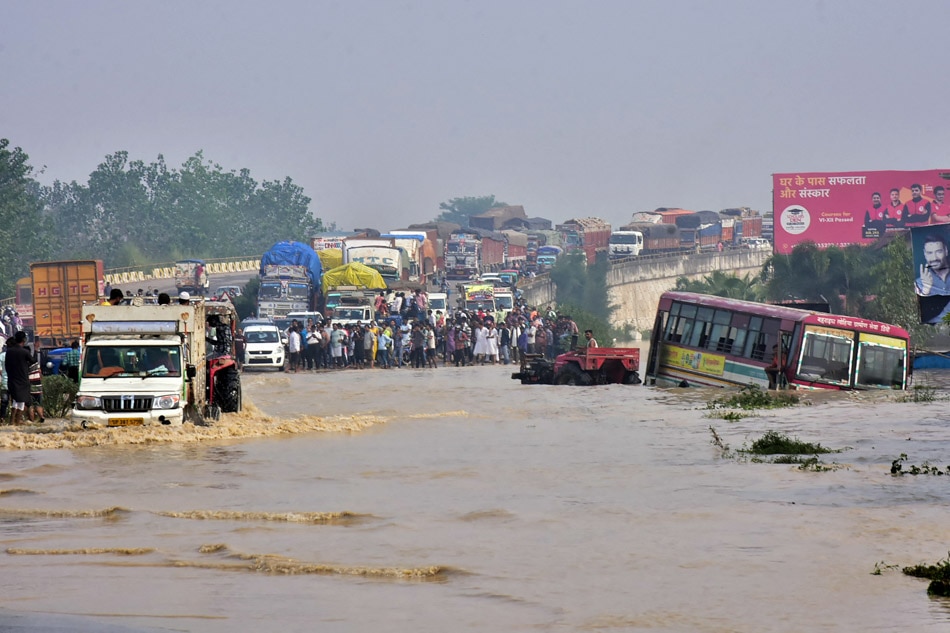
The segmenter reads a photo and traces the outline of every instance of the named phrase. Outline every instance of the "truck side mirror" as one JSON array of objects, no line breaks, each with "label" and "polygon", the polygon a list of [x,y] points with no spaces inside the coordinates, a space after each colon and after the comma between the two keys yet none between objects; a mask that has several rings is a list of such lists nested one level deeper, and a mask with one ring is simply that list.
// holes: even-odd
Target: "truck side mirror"
[{"label": "truck side mirror", "polygon": [[186,367],[186,374],[189,379],[194,379],[197,374],[197,370],[196,366],[192,364],[188,364]]}]

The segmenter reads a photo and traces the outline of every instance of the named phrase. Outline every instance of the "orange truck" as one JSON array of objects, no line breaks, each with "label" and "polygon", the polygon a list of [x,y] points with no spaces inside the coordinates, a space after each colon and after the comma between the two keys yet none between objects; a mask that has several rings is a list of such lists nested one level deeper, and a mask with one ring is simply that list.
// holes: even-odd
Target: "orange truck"
[{"label": "orange truck", "polygon": [[30,264],[35,340],[39,349],[68,346],[71,340],[82,338],[82,307],[86,304],[95,304],[102,300],[104,295],[104,269],[102,260],[76,260],[72,261],[37,262]]}]

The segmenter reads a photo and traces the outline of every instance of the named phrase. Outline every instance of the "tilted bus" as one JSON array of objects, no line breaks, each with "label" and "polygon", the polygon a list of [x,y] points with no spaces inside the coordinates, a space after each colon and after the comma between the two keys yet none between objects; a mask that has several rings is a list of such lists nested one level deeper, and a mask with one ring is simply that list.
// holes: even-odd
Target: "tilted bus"
[{"label": "tilted bus", "polygon": [[865,319],[685,292],[670,291],[663,294],[659,302],[647,361],[645,384],[673,386],[743,386],[749,384],[767,387],[769,383],[766,369],[771,366],[776,352],[780,352],[778,366],[778,387],[836,389],[841,390],[882,388],[905,389],[907,385],[909,334],[897,326]]}]

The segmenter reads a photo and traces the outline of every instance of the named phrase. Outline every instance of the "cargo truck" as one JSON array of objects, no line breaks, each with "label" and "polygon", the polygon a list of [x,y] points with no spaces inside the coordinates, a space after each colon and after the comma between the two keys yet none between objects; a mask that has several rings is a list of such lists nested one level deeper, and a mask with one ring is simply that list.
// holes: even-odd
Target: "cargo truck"
[{"label": "cargo truck", "polygon": [[87,305],[82,308],[83,345],[78,391],[70,418],[88,428],[155,425],[203,424],[219,418],[221,412],[237,412],[243,408],[240,375],[235,358],[234,339],[237,316],[232,302],[193,301],[187,305]]},{"label": "cargo truck", "polygon": [[97,304],[104,296],[104,275],[103,262],[99,260],[77,260],[70,261],[36,262],[30,265],[33,304],[34,336],[38,350],[68,345],[72,339],[79,338],[82,333],[82,309],[85,304]]},{"label": "cargo truck", "polygon": [[187,292],[194,295],[199,295],[203,296],[208,293],[210,285],[210,281],[208,276],[206,263],[199,259],[177,260],[174,272],[177,292]]}]

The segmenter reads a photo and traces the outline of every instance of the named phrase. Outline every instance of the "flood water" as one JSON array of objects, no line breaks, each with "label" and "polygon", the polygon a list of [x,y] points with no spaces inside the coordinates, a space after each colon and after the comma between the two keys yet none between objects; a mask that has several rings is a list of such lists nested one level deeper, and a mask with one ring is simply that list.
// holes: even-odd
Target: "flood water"
[{"label": "flood water", "polygon": [[[248,408],[210,428],[83,430],[49,433],[0,432],[0,630],[272,631],[291,632],[602,631],[701,632],[950,630],[950,602],[926,596],[926,583],[889,566],[938,562],[950,551],[947,524],[950,476],[891,477],[890,464],[904,452],[908,464],[950,465],[950,437],[944,376],[919,371],[916,381],[939,386],[936,403],[898,402],[898,392],[805,394],[806,407],[761,412],[734,422],[710,417],[705,403],[724,392],[623,386],[578,387],[524,386],[510,378],[511,368],[487,367],[305,374],[249,373],[243,378]],[[734,450],[772,430],[844,452],[820,456],[832,468],[821,472],[738,459],[715,446],[710,426]]]}]

